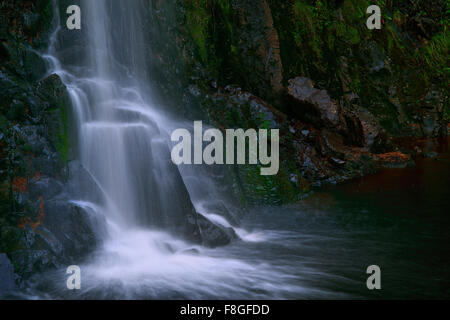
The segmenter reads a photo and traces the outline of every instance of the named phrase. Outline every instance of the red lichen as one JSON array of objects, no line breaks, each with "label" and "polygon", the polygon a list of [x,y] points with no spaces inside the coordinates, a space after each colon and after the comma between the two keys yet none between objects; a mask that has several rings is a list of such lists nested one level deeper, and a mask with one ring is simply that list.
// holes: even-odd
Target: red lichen
[{"label": "red lichen", "polygon": [[376,156],[377,160],[385,162],[406,162],[411,160],[411,158],[410,156],[397,151],[398,152],[392,152],[381,154],[377,154]]},{"label": "red lichen", "polygon": [[18,177],[14,178],[12,183],[13,187],[13,189],[15,192],[24,193],[28,192],[28,186],[27,181],[25,178],[21,177]]},{"label": "red lichen", "polygon": [[42,196],[38,199],[40,200],[39,209],[39,214],[35,222],[29,217],[23,218],[19,220],[18,227],[22,229],[25,229],[27,225],[30,226],[33,231],[42,223],[45,217],[44,206],[45,201],[44,200]]}]

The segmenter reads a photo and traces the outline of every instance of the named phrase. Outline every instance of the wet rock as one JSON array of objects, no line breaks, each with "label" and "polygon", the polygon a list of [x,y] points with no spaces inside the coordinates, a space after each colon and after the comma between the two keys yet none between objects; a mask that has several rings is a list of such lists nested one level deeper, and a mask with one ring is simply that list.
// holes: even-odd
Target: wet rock
[{"label": "wet rock", "polygon": [[336,101],[332,100],[328,94],[327,91],[314,88],[312,81],[310,79],[302,77],[299,77],[289,80],[288,93],[288,102],[291,111],[298,119],[315,125],[319,127],[323,126],[336,128],[340,127],[339,107]]},{"label": "wet rock", "polygon": [[6,296],[10,292],[16,289],[17,287],[15,282],[17,277],[14,272],[14,267],[9,259],[6,254],[0,252],[0,299]]},{"label": "wet rock", "polygon": [[[224,217],[230,224],[235,226],[238,225],[238,218],[239,214],[236,214],[232,213],[222,201],[213,201],[202,204],[202,209],[206,212],[218,215]],[[235,209],[238,211],[238,208],[232,208]]]},{"label": "wet rock", "polygon": [[60,194],[64,186],[62,182],[50,177],[44,176],[37,176],[32,179],[28,184],[29,194],[31,198],[37,198],[41,196],[45,199],[51,200],[55,197]]},{"label": "wet rock", "polygon": [[57,268],[59,265],[55,256],[54,256],[47,250],[40,250],[20,249],[22,250],[13,251],[11,254],[12,259],[19,269],[18,271],[22,278],[27,278],[33,274],[47,270],[51,268]]},{"label": "wet rock", "polygon": [[64,187],[66,194],[68,194],[74,199],[83,199],[88,202],[95,203],[99,205],[104,205],[105,201],[103,193],[100,187],[87,170],[83,166],[79,160],[74,160],[69,162],[67,166],[67,170],[68,180]]},{"label": "wet rock", "polygon": [[50,106],[56,107],[60,103],[62,98],[67,98],[67,93],[66,88],[59,76],[56,74],[52,74],[47,77],[43,79],[39,82],[37,87],[38,93],[43,100],[50,102]]},{"label": "wet rock", "polygon": [[[45,218],[43,225],[45,229],[51,232],[52,237],[60,242],[66,258],[76,258],[84,255],[92,251],[98,242],[94,226],[98,227],[104,224],[105,220],[99,220],[103,217],[93,216],[93,212],[90,213],[85,209],[73,204],[63,201],[54,200],[52,201],[46,201],[44,206]],[[48,238],[51,243],[53,239]]]},{"label": "wet rock", "polygon": [[422,117],[421,126],[423,132],[426,137],[436,137],[446,134],[446,128],[447,124],[444,120],[442,116],[445,104],[443,95],[440,91],[435,89],[431,89],[426,95],[421,104],[421,113]]},{"label": "wet rock", "polygon": [[286,120],[286,116],[272,106],[251,93],[239,90],[230,86],[226,93],[220,93],[214,94],[211,98],[211,102],[209,109],[212,118],[217,120],[222,125],[227,128],[279,128],[281,123],[282,123]]},{"label": "wet rock", "polygon": [[25,220],[22,223],[22,235],[20,239],[19,249],[11,252],[12,259],[18,267],[18,272],[24,279],[36,273],[60,267],[62,265],[68,265],[78,263],[99,244],[99,237],[105,224],[104,220],[90,212],[66,201],[58,200],[41,202],[42,214],[37,221]]},{"label": "wet rock", "polygon": [[237,14],[239,22],[236,26],[237,38],[241,39],[237,45],[241,71],[244,74],[253,74],[252,77],[245,76],[246,80],[249,82],[253,92],[264,99],[268,99],[272,93],[279,93],[283,90],[282,82],[283,78],[282,73],[282,64],[280,54],[280,47],[278,35],[275,28],[270,7],[267,0],[242,0],[238,1],[231,1],[232,7]]},{"label": "wet rock", "polygon": [[295,145],[297,152],[297,161],[303,177],[304,177],[312,181],[325,179],[333,174],[322,160],[321,156],[317,152],[315,148],[307,144],[297,142]]},{"label": "wet rock", "polygon": [[221,246],[229,244],[232,240],[236,238],[236,234],[232,228],[226,228],[215,224],[200,214],[198,214],[197,221],[201,235],[203,245],[210,247],[214,247]]},{"label": "wet rock", "polygon": [[375,145],[379,146],[384,142],[376,140],[381,140],[384,138],[383,131],[376,118],[367,110],[356,105],[353,105],[344,109],[344,116],[346,123],[346,132],[345,137],[348,144],[366,148],[369,150]]},{"label": "wet rock", "polygon": [[[307,179],[307,184],[311,184],[315,186],[319,186],[325,183],[338,183],[355,177],[374,172],[377,168],[374,163],[372,155],[369,151],[360,147],[345,145],[345,139],[342,134],[329,129],[318,130],[310,125],[302,123],[298,121],[294,121],[293,126],[298,133],[293,137],[297,164],[300,170],[302,178]],[[306,137],[300,132],[308,129],[309,133]]]},{"label": "wet rock", "polygon": [[320,144],[321,148],[321,152],[324,154],[329,154],[334,156],[338,158],[344,158],[346,154],[349,150],[344,143],[344,138],[339,134],[330,130],[322,130],[321,135],[321,141],[324,142]]},{"label": "wet rock", "polygon": [[188,249],[181,252],[183,254],[195,255],[199,255],[199,253],[200,253],[198,249],[192,248],[190,249]]}]

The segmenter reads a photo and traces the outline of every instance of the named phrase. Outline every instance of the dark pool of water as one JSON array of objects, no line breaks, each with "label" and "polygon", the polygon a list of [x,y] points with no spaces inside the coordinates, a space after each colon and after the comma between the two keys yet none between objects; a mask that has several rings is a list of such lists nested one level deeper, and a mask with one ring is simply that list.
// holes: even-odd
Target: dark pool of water
[{"label": "dark pool of water", "polygon": [[[245,219],[244,224],[247,228],[260,230],[273,235],[272,240],[265,243],[256,243],[248,252],[248,256],[264,255],[267,260],[276,265],[290,266],[293,273],[297,273],[302,284],[308,288],[321,289],[321,293],[308,290],[291,298],[329,298],[446,299],[450,298],[450,157],[448,142],[440,146],[438,158],[418,159],[416,167],[401,169],[389,169],[377,174],[341,185],[322,189],[297,205],[281,208],[257,208]],[[366,286],[366,268],[370,265],[378,265],[381,269],[381,290],[368,290]],[[304,271],[305,266],[314,271],[305,276]],[[236,255],[242,255],[242,249],[235,248]]]},{"label": "dark pool of water", "polygon": [[[74,293],[65,289],[65,271],[38,277],[37,283],[28,290],[26,298],[93,299],[158,299],[162,298],[195,299],[450,299],[450,185],[450,154],[447,142],[440,147],[438,157],[418,160],[415,168],[391,169],[344,184],[321,189],[299,203],[291,206],[254,208],[242,221],[242,228],[249,232],[247,241],[236,241],[225,247],[213,249],[199,249],[201,255],[172,257],[152,253],[153,247],[145,245],[154,236],[141,235],[127,248],[127,239],[120,240],[112,246],[112,252],[101,256],[110,261],[112,265],[99,263],[82,269],[101,272],[100,276],[83,277],[83,291]],[[368,290],[366,284],[367,276],[366,270],[371,264],[381,267],[381,290]],[[95,253],[88,263],[99,258]],[[133,272],[138,277],[129,279]]]}]

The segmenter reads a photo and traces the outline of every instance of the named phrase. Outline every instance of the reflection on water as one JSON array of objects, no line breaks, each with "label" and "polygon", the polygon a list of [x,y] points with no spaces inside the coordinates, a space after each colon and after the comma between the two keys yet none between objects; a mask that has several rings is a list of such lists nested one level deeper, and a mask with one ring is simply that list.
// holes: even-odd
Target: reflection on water
[{"label": "reflection on water", "polygon": [[[163,233],[146,230],[139,230],[114,236],[99,253],[94,254],[82,268],[84,274],[82,291],[70,292],[64,288],[66,275],[53,273],[39,278],[28,297],[51,298],[174,298],[287,299],[317,298],[324,299],[355,298],[359,299],[376,298],[396,299],[411,298],[450,298],[450,251],[449,182],[450,172],[448,149],[443,149],[438,158],[420,160],[415,168],[393,169],[339,186],[322,189],[300,203],[291,206],[254,208],[244,219],[238,233],[243,238],[226,247],[214,249],[194,248]],[[380,266],[382,291],[366,289],[367,267],[374,264]],[[227,224],[226,220],[218,216],[208,216],[218,223]]]}]

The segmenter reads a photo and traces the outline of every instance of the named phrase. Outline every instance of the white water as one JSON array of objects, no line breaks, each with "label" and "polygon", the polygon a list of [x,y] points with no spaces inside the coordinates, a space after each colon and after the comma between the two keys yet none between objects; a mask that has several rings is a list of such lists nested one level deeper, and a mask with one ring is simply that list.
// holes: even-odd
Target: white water
[{"label": "white water", "polygon": [[[83,288],[77,297],[152,298],[165,298],[170,297],[193,298],[225,297],[232,298],[280,298],[292,296],[305,290],[294,281],[292,270],[266,262],[256,261],[251,262],[227,257],[227,249],[208,249],[186,243],[165,231],[171,231],[183,214],[183,207],[179,195],[182,190],[173,178],[173,170],[179,170],[169,163],[168,131],[183,125],[175,122],[161,112],[163,107],[155,104],[148,89],[145,42],[141,12],[148,9],[141,0],[128,1],[84,0],[82,4],[83,19],[82,44],[83,48],[76,59],[60,59],[66,52],[58,42],[58,36],[62,29],[58,27],[53,36],[49,53],[46,57],[51,66],[51,72],[59,75],[67,87],[71,100],[78,134],[79,156],[82,164],[97,183],[105,199],[105,203],[91,203],[84,199],[73,199],[73,203],[105,217],[107,224],[107,231],[103,245],[81,267],[83,274]],[[203,208],[204,200],[193,199],[196,209],[204,213],[210,220],[227,227],[232,226],[225,218]],[[234,228],[243,242],[265,242],[265,234],[261,231],[252,233],[240,228]],[[199,189],[192,190],[203,184],[211,191],[213,187],[212,182],[190,173],[191,183],[187,183],[190,194],[200,194]]]}]

